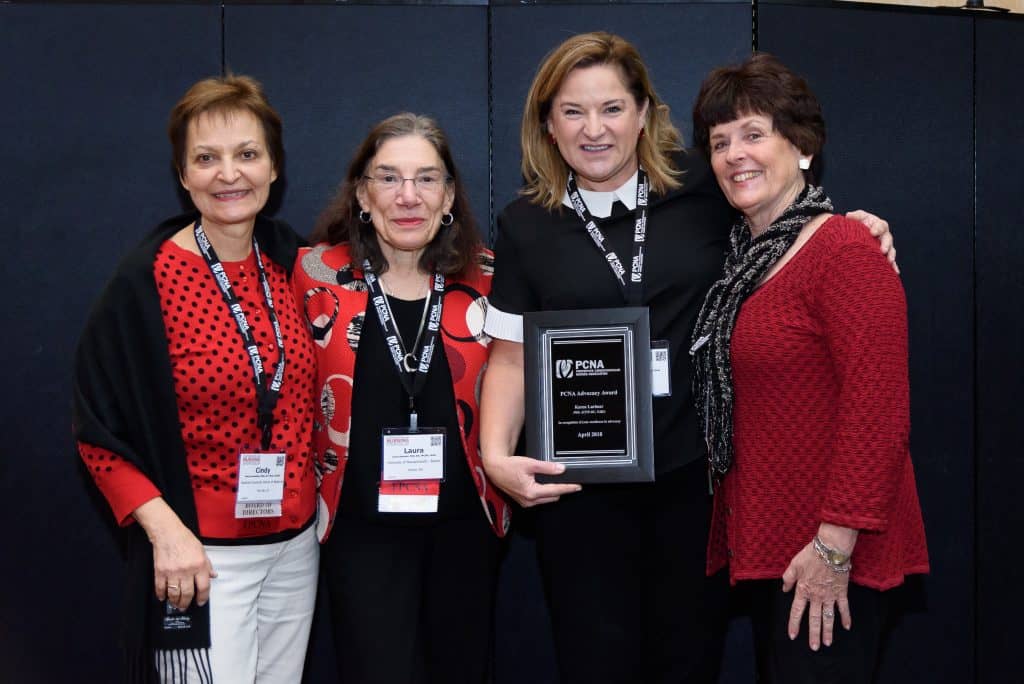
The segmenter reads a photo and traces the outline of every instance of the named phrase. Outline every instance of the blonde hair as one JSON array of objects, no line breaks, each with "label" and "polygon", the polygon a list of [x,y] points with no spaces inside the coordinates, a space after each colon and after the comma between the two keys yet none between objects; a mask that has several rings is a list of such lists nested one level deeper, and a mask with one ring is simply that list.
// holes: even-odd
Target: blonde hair
[{"label": "blonde hair", "polygon": [[661,194],[680,186],[679,173],[672,162],[671,153],[683,149],[681,135],[670,120],[668,105],[662,102],[652,87],[646,68],[636,48],[623,38],[606,32],[594,32],[576,35],[566,40],[547,55],[539,68],[528,93],[521,123],[522,173],[526,183],[521,193],[535,203],[552,211],[561,204],[569,171],[568,166],[555,145],[550,142],[546,124],[554,99],[569,73],[575,69],[598,65],[607,65],[617,67],[626,86],[640,108],[646,101],[648,109],[643,135],[636,144],[639,161],[647,173],[652,190]]}]

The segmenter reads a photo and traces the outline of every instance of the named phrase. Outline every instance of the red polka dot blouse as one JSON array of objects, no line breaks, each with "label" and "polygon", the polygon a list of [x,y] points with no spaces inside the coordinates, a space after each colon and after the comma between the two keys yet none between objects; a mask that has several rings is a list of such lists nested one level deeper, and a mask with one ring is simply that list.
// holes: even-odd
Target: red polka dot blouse
[{"label": "red polka dot blouse", "polygon": [[[235,520],[234,513],[240,452],[260,449],[255,385],[252,369],[234,319],[229,315],[221,294],[203,258],[167,241],[156,253],[154,271],[168,342],[180,424],[197,511],[201,538],[209,540],[264,536],[301,528],[315,513],[316,488],[311,453],[315,366],[312,341],[300,317],[285,269],[263,257],[286,347],[286,368],[280,397],[275,408],[271,450],[286,453],[285,485],[281,517]],[[79,453],[121,525],[132,524],[131,512],[161,493],[134,465],[104,449],[79,441]],[[273,375],[280,358],[261,288],[254,253],[243,261],[222,263],[253,331],[268,374]]]}]

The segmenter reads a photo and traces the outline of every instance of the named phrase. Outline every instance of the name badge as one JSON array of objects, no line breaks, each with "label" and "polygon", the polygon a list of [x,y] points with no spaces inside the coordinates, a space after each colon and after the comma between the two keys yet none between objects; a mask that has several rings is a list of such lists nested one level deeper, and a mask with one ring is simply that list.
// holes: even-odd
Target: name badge
[{"label": "name badge", "polygon": [[421,428],[413,430],[408,428],[385,428],[382,437],[382,481],[427,480],[442,480],[444,475],[445,430],[441,428]]},{"label": "name badge", "polygon": [[382,435],[382,470],[378,501],[378,511],[390,513],[437,513],[440,484],[444,476],[445,428],[385,428]]},{"label": "name badge", "polygon": [[671,380],[669,356],[669,342],[664,340],[651,340],[651,349],[652,395],[656,397],[666,397],[671,395]]},{"label": "name badge", "polygon": [[238,481],[235,510],[236,519],[262,517],[280,517],[285,477],[286,454],[282,453],[241,453],[239,458]]}]

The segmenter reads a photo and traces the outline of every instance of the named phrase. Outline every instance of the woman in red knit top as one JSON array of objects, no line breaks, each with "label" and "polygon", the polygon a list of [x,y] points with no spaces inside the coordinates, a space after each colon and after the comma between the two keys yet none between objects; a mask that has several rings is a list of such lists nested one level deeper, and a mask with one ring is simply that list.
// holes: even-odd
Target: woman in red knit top
[{"label": "woman in red knit top", "polygon": [[[743,214],[733,229],[724,275],[710,290],[695,328],[692,350],[696,365],[695,397],[706,429],[711,471],[718,484],[708,552],[709,575],[728,565],[731,582],[745,581],[749,588],[759,672],[766,682],[871,682],[886,610],[886,590],[903,583],[905,575],[929,571],[924,532],[909,452],[909,405],[906,306],[900,279],[859,224],[836,214],[822,188],[810,185],[825,138],[821,108],[805,82],[768,54],[757,54],[739,66],[716,69],[704,81],[694,109],[694,140],[708,155],[717,180],[729,202]],[[833,629],[838,617],[844,630]]]},{"label": "woman in red knit top", "polygon": [[194,85],[172,109],[169,126],[175,168],[197,211],[165,221],[127,255],[95,305],[80,341],[75,363],[74,426],[80,457],[123,529],[127,563],[122,640],[126,649],[129,682],[297,682],[301,678],[315,595],[318,547],[312,525],[317,494],[310,450],[315,397],[313,345],[292,295],[289,277],[301,240],[286,224],[259,216],[283,163],[282,123],[254,80],[233,76],[207,79]]}]

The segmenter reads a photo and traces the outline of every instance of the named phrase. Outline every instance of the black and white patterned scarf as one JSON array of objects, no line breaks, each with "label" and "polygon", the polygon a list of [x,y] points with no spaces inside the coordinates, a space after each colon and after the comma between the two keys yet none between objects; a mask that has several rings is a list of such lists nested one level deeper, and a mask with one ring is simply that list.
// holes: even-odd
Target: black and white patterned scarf
[{"label": "black and white patterned scarf", "polygon": [[731,249],[727,255],[722,278],[710,288],[695,325],[690,352],[695,362],[694,395],[698,416],[703,422],[711,471],[717,478],[725,475],[733,461],[733,389],[730,344],[736,318],[741,305],[780,257],[790,248],[804,225],[816,215],[833,212],[833,205],[822,188],[806,185],[794,202],[758,238],[752,238],[748,220],[744,216],[733,226],[730,236]]}]

